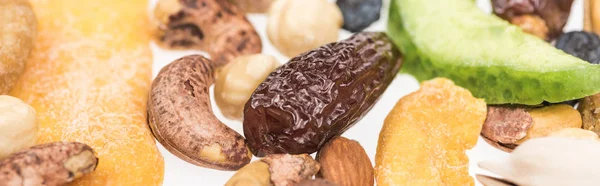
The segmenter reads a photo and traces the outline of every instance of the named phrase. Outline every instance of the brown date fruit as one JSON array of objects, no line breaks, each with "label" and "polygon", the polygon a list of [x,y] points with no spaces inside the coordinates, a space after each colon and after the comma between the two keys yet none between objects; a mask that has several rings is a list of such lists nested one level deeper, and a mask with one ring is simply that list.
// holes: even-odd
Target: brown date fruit
[{"label": "brown date fruit", "polygon": [[331,43],[301,54],[275,70],[260,84],[244,107],[244,116],[243,127],[248,146],[254,155],[261,157],[270,154],[287,153],[292,154],[313,153],[319,149],[331,138],[340,135],[355,124],[371,108],[388,86],[398,72],[402,63],[401,56],[399,51],[385,33],[363,32],[354,35],[348,39],[338,42]]}]

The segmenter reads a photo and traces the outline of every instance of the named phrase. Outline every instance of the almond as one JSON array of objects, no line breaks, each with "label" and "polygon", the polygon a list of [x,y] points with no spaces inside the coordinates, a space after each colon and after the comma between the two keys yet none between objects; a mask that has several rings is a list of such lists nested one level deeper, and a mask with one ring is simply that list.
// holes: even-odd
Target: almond
[{"label": "almond", "polygon": [[320,164],[321,168],[317,175],[317,177],[325,179],[338,185],[349,186],[374,186],[374,170],[371,162],[363,147],[358,142],[342,137],[337,137],[330,140],[317,154],[317,160]]}]

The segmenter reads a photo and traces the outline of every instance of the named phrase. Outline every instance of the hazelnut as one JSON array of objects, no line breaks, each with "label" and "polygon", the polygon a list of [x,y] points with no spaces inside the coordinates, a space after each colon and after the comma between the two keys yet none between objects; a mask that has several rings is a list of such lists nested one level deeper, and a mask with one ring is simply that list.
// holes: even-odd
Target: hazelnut
[{"label": "hazelnut", "polygon": [[337,41],[338,37],[339,31],[343,23],[342,13],[336,5],[325,0],[278,0],[272,4],[268,14],[267,33],[270,40],[277,49],[286,56],[291,57],[328,43]]}]

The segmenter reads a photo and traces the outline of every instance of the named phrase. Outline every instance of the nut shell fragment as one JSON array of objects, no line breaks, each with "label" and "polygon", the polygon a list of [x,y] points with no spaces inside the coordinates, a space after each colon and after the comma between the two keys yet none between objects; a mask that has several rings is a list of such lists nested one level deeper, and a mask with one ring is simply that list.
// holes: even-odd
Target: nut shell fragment
[{"label": "nut shell fragment", "polygon": [[210,54],[211,60],[218,66],[224,65],[237,56],[248,54],[260,53],[262,49],[261,40],[251,23],[245,18],[245,14],[238,7],[226,0],[160,0],[157,5],[154,11],[154,21],[157,28],[156,37],[159,44],[163,47],[173,49],[196,49],[205,51]]}]

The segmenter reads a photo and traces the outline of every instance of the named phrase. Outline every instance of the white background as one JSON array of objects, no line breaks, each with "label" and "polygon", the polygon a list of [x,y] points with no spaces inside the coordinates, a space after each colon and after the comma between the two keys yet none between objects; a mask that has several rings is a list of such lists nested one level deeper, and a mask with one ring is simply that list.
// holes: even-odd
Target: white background
[{"label": "white background", "polygon": [[[373,163],[378,139],[378,135],[383,124],[383,120],[396,103],[398,99],[407,94],[418,89],[418,83],[411,75],[399,74],[370,112],[352,128],[343,134],[345,137],[356,140],[364,147]],[[221,171],[195,166],[177,158],[158,144],[158,146],[165,159],[165,175],[164,186],[193,186],[201,185],[214,186],[222,185],[235,173],[231,171]],[[490,146],[484,141],[480,139],[476,147],[468,152],[470,163],[470,171],[471,175],[478,173],[488,173],[477,167],[477,162],[487,159],[498,157],[506,156],[507,154]],[[281,55],[271,44],[266,35],[266,15],[253,14],[248,16],[249,19],[257,30],[262,39],[263,49],[263,53],[272,55],[278,58],[281,63],[285,63],[288,59]],[[153,68],[154,76],[164,66],[174,60],[188,54],[196,54],[200,52],[196,51],[168,51],[160,49],[153,44],[152,49],[154,53],[154,63]],[[581,30],[583,22],[583,0],[575,0],[569,22],[565,30]],[[387,12],[389,0],[384,0],[384,5],[380,20],[369,27],[366,31],[385,31],[388,14]],[[240,121],[235,121],[226,119],[219,113],[218,108],[213,102],[212,106],[215,111],[218,118],[230,127],[242,134],[242,125]],[[490,0],[477,0],[478,5],[486,12],[491,12]],[[348,31],[341,30],[339,39],[344,39],[352,35]],[[151,0],[151,7],[155,4],[157,0]]]}]

